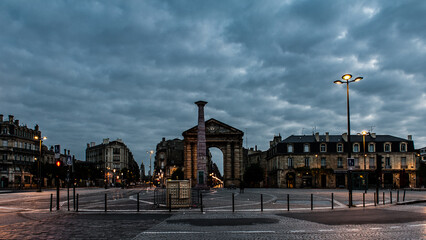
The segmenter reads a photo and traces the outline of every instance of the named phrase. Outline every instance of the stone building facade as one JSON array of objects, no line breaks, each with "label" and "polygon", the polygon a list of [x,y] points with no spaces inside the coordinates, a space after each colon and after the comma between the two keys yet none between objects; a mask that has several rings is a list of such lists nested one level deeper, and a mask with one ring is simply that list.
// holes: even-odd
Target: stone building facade
[{"label": "stone building facade", "polygon": [[110,141],[109,138],[105,138],[102,143],[97,145],[93,142],[87,144],[86,153],[86,161],[91,163],[95,163],[97,169],[100,169],[104,172],[105,178],[104,180],[106,184],[110,185],[116,182],[121,182],[122,179],[120,177],[119,172],[124,169],[129,169],[130,165],[135,162],[133,155],[129,149],[120,138],[114,141]]},{"label": "stone building facade", "polygon": [[[348,151],[347,135],[333,135],[317,133],[313,135],[292,135],[281,141],[279,138],[271,142],[271,146],[267,153],[268,183],[275,187],[286,188],[317,187],[324,188],[344,188],[348,186],[348,167],[347,163]],[[352,170],[352,185],[354,189],[362,189],[375,186],[377,177],[376,166],[377,157],[382,156],[383,169],[380,175],[382,187],[388,188],[395,187],[416,187],[416,154],[411,136],[405,139],[388,135],[377,135],[372,133],[364,137],[360,135],[351,136],[352,157],[354,161],[354,166]]]},{"label": "stone building facade", "polygon": [[184,144],[183,140],[179,139],[167,140],[163,137],[161,142],[157,144],[154,165],[154,173],[155,179],[160,186],[165,185],[165,181],[168,179],[171,179],[173,173],[180,168],[183,172],[184,160]]},{"label": "stone building facade", "polygon": [[[35,136],[39,137],[42,135],[37,124],[33,130],[24,125],[19,125],[19,120],[15,120],[13,115],[9,115],[7,120],[3,118],[3,115],[0,115],[0,181],[0,188],[14,187],[12,188],[21,187],[30,187],[35,184],[35,172],[31,173],[31,169],[34,168],[35,162],[40,154],[39,141],[34,138]],[[45,146],[42,150],[48,150]]]}]

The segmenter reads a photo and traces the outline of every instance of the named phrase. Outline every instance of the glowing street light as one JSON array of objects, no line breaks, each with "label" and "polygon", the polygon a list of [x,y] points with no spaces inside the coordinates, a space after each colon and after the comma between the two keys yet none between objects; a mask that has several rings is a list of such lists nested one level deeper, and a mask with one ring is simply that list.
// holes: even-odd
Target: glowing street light
[{"label": "glowing street light", "polygon": [[[357,82],[363,79],[363,77],[356,77],[355,79],[351,80],[352,79],[352,75],[350,74],[346,74],[341,77],[343,79],[334,81],[335,84],[341,84],[346,83],[347,93],[347,128],[348,134],[347,132],[348,138],[348,159],[350,159],[352,150],[350,135],[350,114],[349,93],[349,84],[353,82]],[[352,182],[351,171],[352,170],[348,169],[348,180],[349,200],[349,207],[353,206],[352,205]]]},{"label": "glowing street light", "polygon": [[36,191],[40,192],[42,191],[41,188],[41,169],[40,162],[42,159],[42,142],[48,138],[44,136],[45,137],[34,136],[34,139],[39,141],[39,158],[37,162],[38,178],[38,190]]},{"label": "glowing street light", "polygon": [[150,169],[149,175],[150,183],[150,187],[151,185],[153,173],[152,175],[152,164],[151,157],[154,152],[155,151],[151,150],[146,152],[149,154],[150,158],[150,167],[149,165]]}]

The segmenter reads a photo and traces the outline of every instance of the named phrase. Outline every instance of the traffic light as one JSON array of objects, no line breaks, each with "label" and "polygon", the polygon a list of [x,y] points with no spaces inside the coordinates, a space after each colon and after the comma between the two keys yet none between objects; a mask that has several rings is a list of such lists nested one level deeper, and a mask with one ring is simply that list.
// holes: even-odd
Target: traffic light
[{"label": "traffic light", "polygon": [[61,166],[61,161],[59,160],[56,161],[56,166],[59,167]]}]

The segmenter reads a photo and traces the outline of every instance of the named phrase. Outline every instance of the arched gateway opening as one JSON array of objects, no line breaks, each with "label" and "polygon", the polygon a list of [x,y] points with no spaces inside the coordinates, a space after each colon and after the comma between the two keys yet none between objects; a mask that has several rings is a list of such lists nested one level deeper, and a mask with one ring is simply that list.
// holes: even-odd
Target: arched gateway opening
[{"label": "arched gateway opening", "polygon": [[[242,178],[242,170],[243,148],[242,150],[243,142],[243,137],[244,133],[241,131],[215,119],[210,119],[205,122],[206,140],[206,149],[213,148],[218,148],[223,154],[223,177],[224,187],[239,186]],[[184,140],[184,167],[185,179],[191,179],[193,187],[197,182],[197,126],[194,127],[189,129],[182,133]]]}]

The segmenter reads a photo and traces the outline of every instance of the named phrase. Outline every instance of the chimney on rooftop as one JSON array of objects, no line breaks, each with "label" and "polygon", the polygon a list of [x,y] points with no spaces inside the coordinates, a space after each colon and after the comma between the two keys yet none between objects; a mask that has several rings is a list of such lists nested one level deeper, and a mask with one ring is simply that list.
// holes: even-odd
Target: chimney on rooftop
[{"label": "chimney on rooftop", "polygon": [[342,135],[342,139],[346,142],[348,141],[348,137],[347,133],[343,133]]},{"label": "chimney on rooftop", "polygon": [[315,134],[315,139],[318,143],[319,141],[319,134],[317,131]]},{"label": "chimney on rooftop", "polygon": [[411,141],[412,141],[412,135],[408,135],[408,140]]},{"label": "chimney on rooftop", "polygon": [[39,131],[39,127],[38,124],[36,124],[34,129],[37,133]]},{"label": "chimney on rooftop", "polygon": [[326,142],[329,142],[329,132],[324,133],[326,134]]},{"label": "chimney on rooftop", "polygon": [[0,122],[3,122],[3,114],[0,114]]},{"label": "chimney on rooftop", "polygon": [[12,123],[13,123],[14,116],[13,115],[9,115],[9,122]]},{"label": "chimney on rooftop", "polygon": [[15,120],[15,125],[19,126],[19,120]]},{"label": "chimney on rooftop", "polygon": [[376,133],[371,133],[370,135],[374,140],[376,137]]}]

